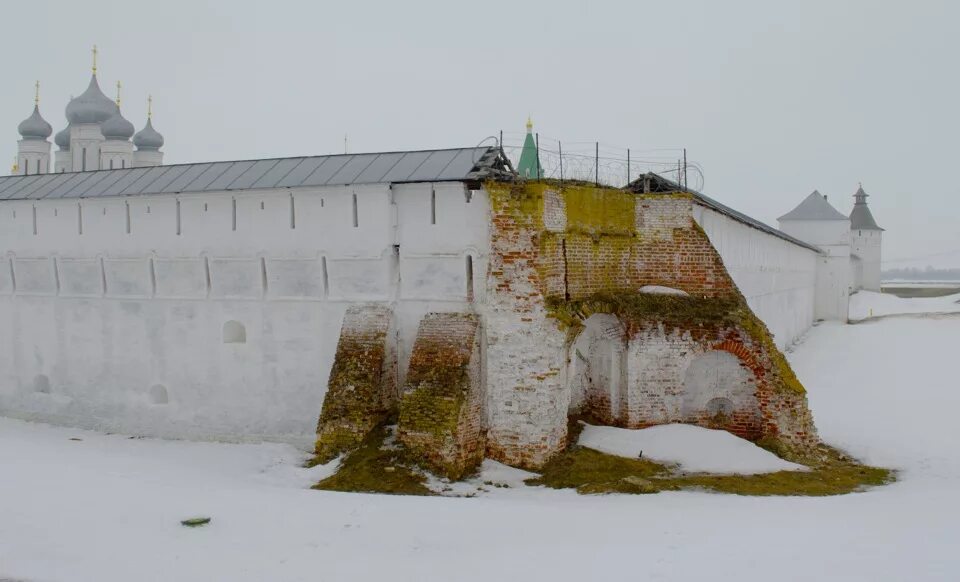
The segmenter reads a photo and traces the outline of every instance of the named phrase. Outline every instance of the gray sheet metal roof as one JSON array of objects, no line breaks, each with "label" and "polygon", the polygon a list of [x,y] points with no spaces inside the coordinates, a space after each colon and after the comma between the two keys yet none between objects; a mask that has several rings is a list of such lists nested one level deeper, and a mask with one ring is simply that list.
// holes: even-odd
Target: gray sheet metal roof
[{"label": "gray sheet metal roof", "polygon": [[512,175],[509,163],[499,148],[491,147],[402,152],[370,153],[218,162],[68,173],[0,177],[0,200],[76,198],[207,192],[213,191],[363,184],[459,181],[475,181]]},{"label": "gray sheet metal roof", "polygon": [[802,247],[821,253],[821,249],[815,246],[800,240],[747,215],[733,209],[699,192],[681,186],[675,182],[654,173],[642,174],[638,179],[626,185],[625,189],[640,193],[644,192],[644,181],[649,179],[650,187],[650,193],[662,193],[685,192],[691,194],[696,202],[742,223]]},{"label": "gray sheet metal roof", "polygon": [[815,189],[811,194],[802,201],[799,205],[789,212],[778,219],[780,221],[845,221],[849,219],[833,207],[828,200]]}]

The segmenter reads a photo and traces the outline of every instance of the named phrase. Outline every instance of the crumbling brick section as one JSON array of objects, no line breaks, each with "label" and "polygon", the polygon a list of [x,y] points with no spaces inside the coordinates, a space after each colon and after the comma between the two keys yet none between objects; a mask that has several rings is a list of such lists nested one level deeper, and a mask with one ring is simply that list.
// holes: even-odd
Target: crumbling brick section
[{"label": "crumbling brick section", "polygon": [[400,401],[399,438],[410,453],[434,472],[458,480],[478,465],[484,454],[483,391],[481,371],[479,320],[476,315],[455,313],[430,313],[421,321],[414,345],[407,376]]},{"label": "crumbling brick section", "polygon": [[316,455],[321,462],[326,462],[340,454],[357,447],[371,431],[386,420],[396,403],[396,351],[391,339],[393,316],[390,308],[376,303],[349,307],[345,314],[317,430]]},{"label": "crumbling brick section", "polygon": [[[578,406],[611,424],[634,427],[673,422],[687,422],[723,428],[750,439],[775,438],[801,448],[819,443],[803,389],[761,321],[752,313],[708,237],[694,219],[692,197],[687,193],[643,194],[588,186],[529,183],[512,185],[488,184],[492,209],[486,319],[489,426],[487,455],[513,466],[537,468],[565,445],[567,413]],[[569,348],[591,312],[614,314],[626,324],[629,344],[623,365],[627,368],[613,398],[590,391],[576,399],[570,390],[576,374]],[[701,371],[685,377],[693,358],[713,351],[726,352],[735,358],[728,386],[740,386],[733,393]],[[640,291],[647,286],[667,287],[685,292],[683,298],[671,301],[650,301],[651,294]]]}]

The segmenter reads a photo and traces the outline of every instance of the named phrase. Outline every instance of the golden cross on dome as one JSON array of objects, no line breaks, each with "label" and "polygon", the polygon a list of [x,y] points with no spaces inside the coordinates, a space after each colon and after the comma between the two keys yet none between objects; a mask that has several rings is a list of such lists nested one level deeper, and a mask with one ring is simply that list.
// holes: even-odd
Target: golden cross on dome
[{"label": "golden cross on dome", "polygon": [[92,62],[93,60],[92,71],[95,76],[97,72],[97,65],[98,49],[96,45],[93,45],[92,52]]},{"label": "golden cross on dome", "polygon": [[148,95],[148,109],[147,113],[148,117],[148,121],[152,119],[152,101],[153,103],[152,95]]},{"label": "golden cross on dome", "polygon": [[119,107],[121,103],[121,91],[122,85],[120,81],[118,80],[116,84],[117,93],[116,102],[117,106]]},{"label": "golden cross on dome", "polygon": [[40,83],[38,79],[35,83],[35,105],[39,105],[39,97]]}]

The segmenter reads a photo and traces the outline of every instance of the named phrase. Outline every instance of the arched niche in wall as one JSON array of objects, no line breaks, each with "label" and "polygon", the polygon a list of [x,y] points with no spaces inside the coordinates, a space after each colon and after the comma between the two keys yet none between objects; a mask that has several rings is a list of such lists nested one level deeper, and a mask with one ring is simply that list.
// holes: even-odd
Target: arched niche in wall
[{"label": "arched niche in wall", "polygon": [[39,374],[35,376],[33,384],[34,391],[38,393],[49,394],[51,393],[51,386],[50,381],[48,376],[43,374]]},{"label": "arched niche in wall", "polygon": [[151,403],[155,405],[166,405],[169,401],[169,393],[165,386],[160,384],[156,384],[151,386],[148,392],[148,396]]},{"label": "arched niche in wall", "polygon": [[758,423],[760,414],[756,394],[756,378],[753,371],[735,355],[727,351],[713,350],[696,356],[690,363],[684,375],[683,386],[684,391],[681,404],[681,415],[686,422],[709,423],[721,428],[731,428],[727,425],[738,424],[743,431],[753,429],[753,424]]},{"label": "arched niche in wall", "polygon": [[247,339],[245,326],[241,323],[235,320],[231,320],[224,323],[222,333],[223,344],[245,344]]},{"label": "arched niche in wall", "polygon": [[627,370],[626,365],[626,337],[624,325],[616,316],[608,314],[594,314],[583,322],[583,328],[571,346],[569,356],[568,387],[570,391],[569,414],[584,417],[593,422],[601,424],[613,424],[620,420],[622,407],[625,403]]}]

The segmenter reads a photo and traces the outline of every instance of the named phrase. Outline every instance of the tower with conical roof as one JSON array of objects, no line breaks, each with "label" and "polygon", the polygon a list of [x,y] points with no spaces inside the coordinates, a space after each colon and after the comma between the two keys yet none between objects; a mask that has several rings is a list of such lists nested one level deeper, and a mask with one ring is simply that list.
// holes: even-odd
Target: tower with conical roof
[{"label": "tower with conical roof", "polygon": [[849,294],[854,285],[851,269],[850,220],[830,204],[826,196],[815,190],[795,208],[778,219],[780,230],[796,238],[816,246],[821,250],[821,254],[816,260],[815,276],[814,317],[820,319],[847,321],[849,309]]},{"label": "tower with conical roof", "polygon": [[21,139],[18,143],[18,153],[14,173],[22,175],[40,174],[49,172],[51,144],[47,140],[52,133],[52,127],[41,115],[39,109],[39,80],[35,85],[35,91],[34,100],[35,104],[32,114],[18,125],[18,129]]},{"label": "tower with conical roof", "polygon": [[519,161],[517,167],[517,171],[521,177],[528,179],[538,179],[543,177],[543,170],[539,159],[537,146],[532,132],[533,126],[532,120],[528,117],[526,128],[526,134]]},{"label": "tower with conical roof", "polygon": [[882,234],[884,230],[876,222],[870,210],[866,200],[869,195],[860,186],[854,195],[855,203],[850,215],[850,226],[851,252],[859,257],[862,262],[862,278],[861,285],[863,289],[880,292],[881,285]]}]

